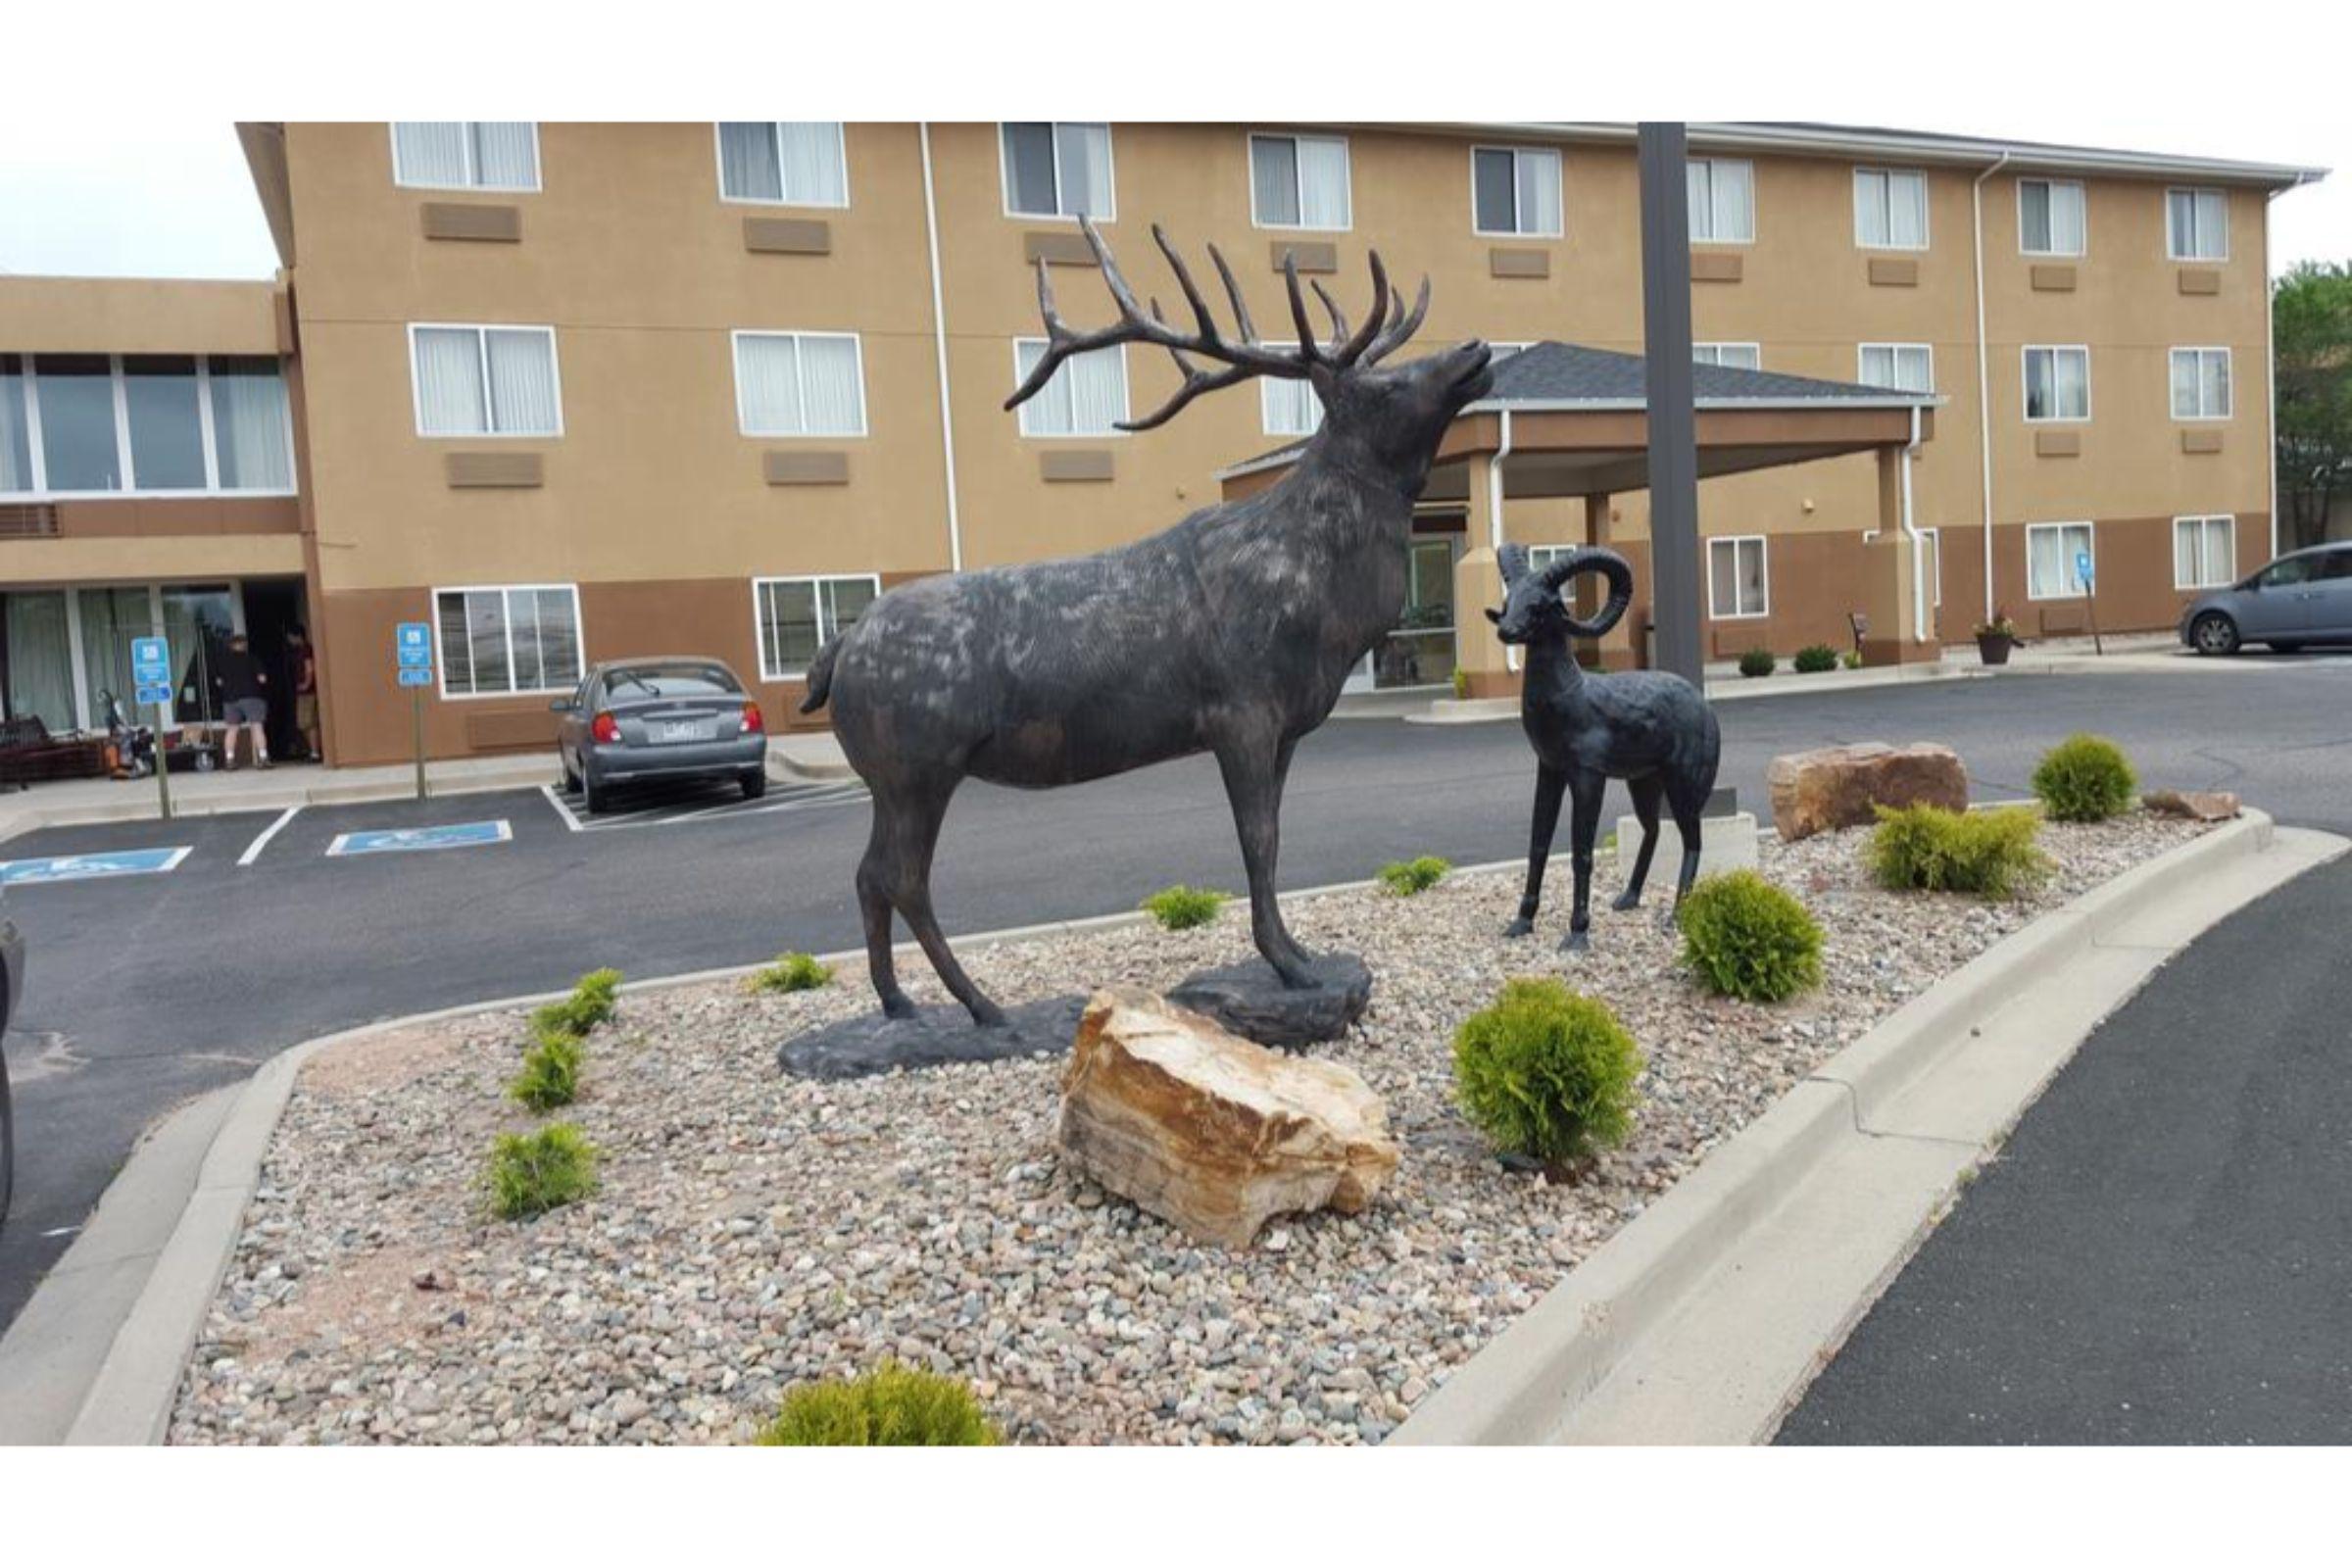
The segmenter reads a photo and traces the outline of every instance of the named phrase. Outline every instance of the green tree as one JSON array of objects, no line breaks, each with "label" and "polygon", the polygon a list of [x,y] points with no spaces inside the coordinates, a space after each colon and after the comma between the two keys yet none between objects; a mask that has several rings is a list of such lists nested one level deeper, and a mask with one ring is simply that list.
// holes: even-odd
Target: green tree
[{"label": "green tree", "polygon": [[2352,497],[2352,266],[2305,262],[2276,282],[2273,297],[2276,375],[2278,478],[2288,514],[2287,540],[2292,548],[2319,543],[2325,538],[2330,508],[2339,497]]}]

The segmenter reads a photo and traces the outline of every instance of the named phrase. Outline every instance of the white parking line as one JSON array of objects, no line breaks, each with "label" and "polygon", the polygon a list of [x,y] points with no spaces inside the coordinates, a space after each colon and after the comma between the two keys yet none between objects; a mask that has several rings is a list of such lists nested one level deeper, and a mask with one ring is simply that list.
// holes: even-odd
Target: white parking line
[{"label": "white parking line", "polygon": [[744,801],[691,808],[671,813],[657,806],[636,812],[583,821],[581,831],[603,833],[818,808],[831,806],[851,804],[868,797],[862,782],[813,787],[808,794],[766,800],[762,805]]},{"label": "white parking line", "polygon": [[288,808],[251,842],[235,862],[239,866],[248,866],[256,861],[271,839],[290,822],[303,807],[297,805]]},{"label": "white parking line", "polygon": [[541,784],[540,790],[570,831],[576,833],[583,830],[583,824],[559,795],[553,784]]}]

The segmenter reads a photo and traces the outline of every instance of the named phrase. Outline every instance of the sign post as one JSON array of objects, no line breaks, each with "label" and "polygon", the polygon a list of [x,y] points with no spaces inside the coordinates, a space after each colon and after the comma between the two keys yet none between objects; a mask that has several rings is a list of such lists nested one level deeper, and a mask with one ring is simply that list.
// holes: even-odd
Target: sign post
[{"label": "sign post", "polygon": [[411,691],[416,798],[420,802],[427,796],[422,698],[423,689],[434,682],[430,626],[422,622],[402,622],[396,628],[397,677],[400,685]]},{"label": "sign post", "polygon": [[2094,642],[2094,656],[2103,656],[2103,644],[2096,624],[2093,559],[2089,551],[2078,551],[2075,558],[2076,572],[2083,583],[2086,612]]},{"label": "sign post", "polygon": [[133,638],[132,657],[136,706],[153,705],[157,710],[154,751],[161,816],[168,821],[172,815],[169,779],[169,753],[163,737],[171,716],[172,691],[168,641],[163,635]]}]

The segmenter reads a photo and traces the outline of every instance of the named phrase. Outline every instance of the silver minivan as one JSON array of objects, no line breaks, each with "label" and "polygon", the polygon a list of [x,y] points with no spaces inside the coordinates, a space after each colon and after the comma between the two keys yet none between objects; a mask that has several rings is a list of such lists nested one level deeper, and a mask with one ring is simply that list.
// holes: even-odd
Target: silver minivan
[{"label": "silver minivan", "polygon": [[2338,541],[2284,555],[2231,587],[2211,591],[2194,600],[2183,613],[2179,628],[2181,641],[2201,655],[2228,655],[2250,643],[2262,643],[2278,652],[2291,652],[2308,644],[2332,643],[2352,644],[2352,544]]}]

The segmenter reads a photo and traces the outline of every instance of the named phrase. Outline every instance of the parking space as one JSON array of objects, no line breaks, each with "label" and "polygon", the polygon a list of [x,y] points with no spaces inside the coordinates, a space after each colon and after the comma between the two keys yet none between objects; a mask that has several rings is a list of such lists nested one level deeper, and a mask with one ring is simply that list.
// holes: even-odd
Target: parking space
[{"label": "parking space", "polygon": [[47,828],[14,837],[0,845],[0,884],[14,892],[45,885],[136,876],[163,876],[176,871],[231,867],[254,837],[268,828],[280,812],[259,811],[160,821],[150,819]]},{"label": "parking space", "polygon": [[863,803],[869,796],[861,781],[770,784],[764,796],[747,800],[734,783],[615,787],[612,806],[602,813],[589,814],[581,792],[551,785],[542,791],[550,805],[572,831],[589,832],[706,823],[744,817],[827,809]]}]

